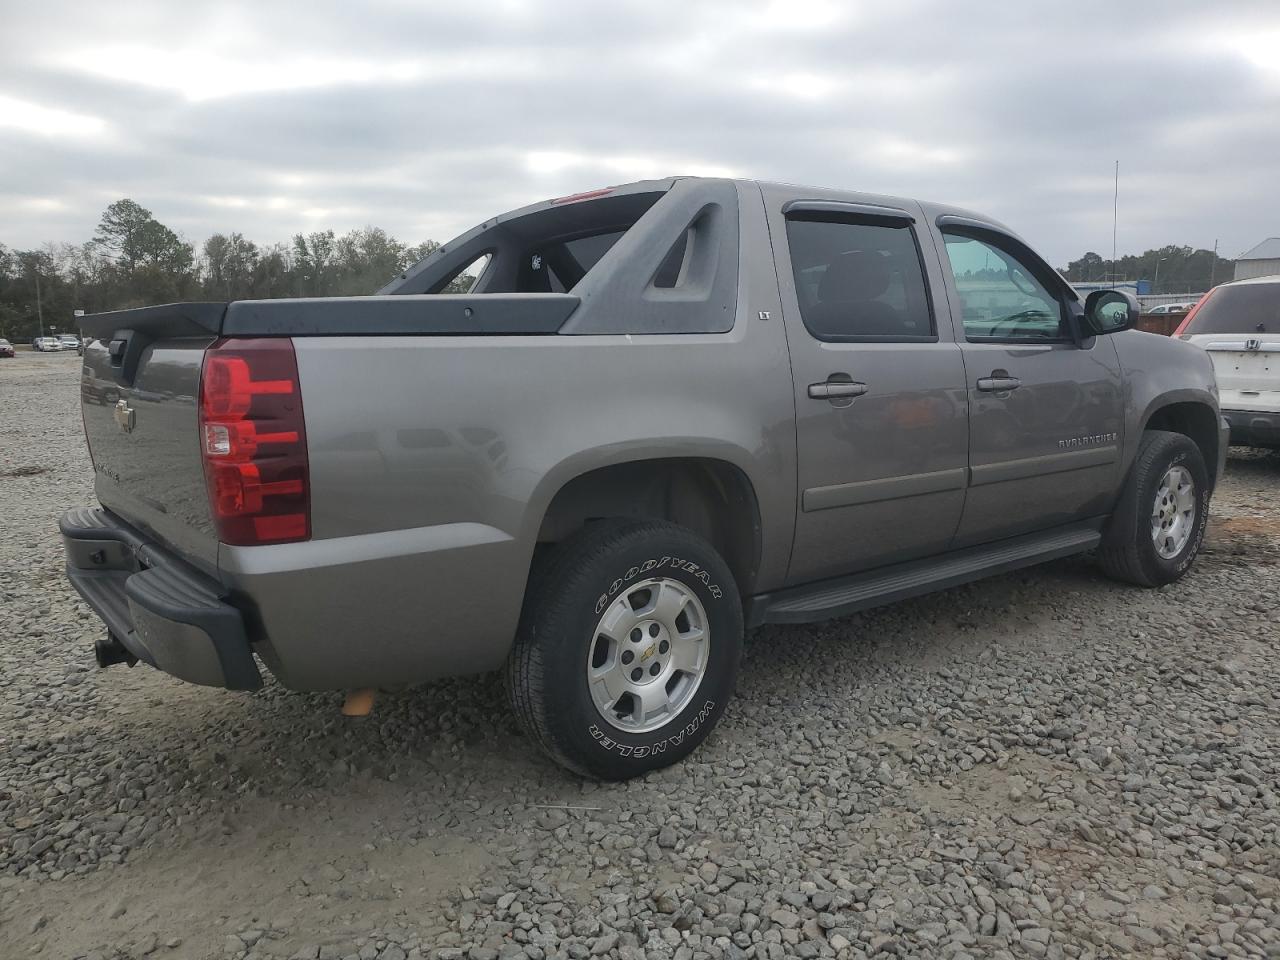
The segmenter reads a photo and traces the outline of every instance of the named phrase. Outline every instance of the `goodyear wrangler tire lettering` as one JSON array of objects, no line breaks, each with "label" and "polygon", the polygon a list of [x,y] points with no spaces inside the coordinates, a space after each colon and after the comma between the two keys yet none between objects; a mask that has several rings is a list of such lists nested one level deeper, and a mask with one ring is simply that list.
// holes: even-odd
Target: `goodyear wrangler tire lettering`
[{"label": "goodyear wrangler tire lettering", "polygon": [[613,751],[624,757],[634,757],[638,759],[657,753],[665,753],[669,746],[679,747],[686,736],[693,736],[715,709],[715,701],[706,701],[693,719],[682,729],[678,732],[650,743],[633,746],[621,743],[611,737],[598,726],[593,724],[590,728],[590,734],[601,748]]},{"label": "goodyear wrangler tire lettering", "polygon": [[664,556],[659,560],[650,559],[635,567],[629,569],[624,577],[616,578],[604,593],[600,594],[595,603],[594,611],[599,614],[624,585],[640,574],[661,568],[669,563],[672,568],[684,570],[698,577],[716,599],[722,598],[724,594],[720,584],[712,582],[710,574],[704,569],[693,563],[681,559]]},{"label": "goodyear wrangler tire lettering", "polygon": [[[516,714],[529,734],[554,760],[581,774],[619,781],[677,762],[696,749],[716,725],[733,690],[742,649],[743,613],[737,587],[724,561],[711,546],[690,531],[668,522],[600,521],[541,557],[531,576],[521,626],[508,663],[507,684]],[[644,699],[629,702],[616,694],[621,684],[593,688],[595,672],[618,668],[617,678]],[[597,633],[607,624],[615,636]]]}]

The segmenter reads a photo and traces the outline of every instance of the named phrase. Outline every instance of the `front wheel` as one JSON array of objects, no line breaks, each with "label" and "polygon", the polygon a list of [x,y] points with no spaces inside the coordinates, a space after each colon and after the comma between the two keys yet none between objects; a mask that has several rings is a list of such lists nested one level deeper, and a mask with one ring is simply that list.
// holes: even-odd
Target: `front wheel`
[{"label": "front wheel", "polygon": [[676,762],[689,755],[711,732],[733,691],[742,650],[743,616],[738,590],[727,565],[711,546],[688,530],[671,523],[619,521],[595,523],[553,551],[531,573],[521,626],[507,665],[507,685],[513,708],[529,735],[559,764],[584,775],[613,780],[627,779]]},{"label": "front wheel", "polygon": [[1103,571],[1113,578],[1152,588],[1179,580],[1191,566],[1201,546],[1207,524],[1210,489],[1208,473],[1198,446],[1185,435],[1166,431],[1146,431],[1120,500],[1109,522],[1098,555]]}]

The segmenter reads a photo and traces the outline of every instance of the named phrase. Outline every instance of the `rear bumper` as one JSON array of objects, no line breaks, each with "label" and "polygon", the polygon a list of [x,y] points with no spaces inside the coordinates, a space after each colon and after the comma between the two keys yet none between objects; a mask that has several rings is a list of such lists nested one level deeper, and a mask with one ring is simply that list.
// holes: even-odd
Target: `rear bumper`
[{"label": "rear bumper", "polygon": [[1222,415],[1229,425],[1230,431],[1230,444],[1235,445],[1245,445],[1261,447],[1280,447],[1280,412],[1223,410]]},{"label": "rear bumper", "polygon": [[198,684],[244,690],[258,689],[262,684],[240,611],[225,601],[226,590],[219,583],[169,553],[116,516],[99,508],[82,507],[68,511],[60,520],[70,582],[105,623],[110,634],[137,659],[181,679]]}]

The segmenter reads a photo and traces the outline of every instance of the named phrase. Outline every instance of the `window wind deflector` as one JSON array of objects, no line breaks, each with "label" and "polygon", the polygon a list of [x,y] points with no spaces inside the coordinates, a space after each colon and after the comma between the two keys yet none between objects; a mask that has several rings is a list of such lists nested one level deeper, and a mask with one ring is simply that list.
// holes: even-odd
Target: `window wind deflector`
[{"label": "window wind deflector", "polygon": [[948,214],[937,216],[936,225],[940,228],[960,228],[974,230],[979,230],[1004,236],[1008,235],[1005,230],[987,222],[972,218]]},{"label": "window wind deflector", "polygon": [[825,200],[795,200],[785,203],[782,211],[784,216],[802,219],[835,219],[851,217],[868,218],[884,221],[892,221],[902,224],[915,223],[915,217],[907,211],[900,208],[879,205]]}]

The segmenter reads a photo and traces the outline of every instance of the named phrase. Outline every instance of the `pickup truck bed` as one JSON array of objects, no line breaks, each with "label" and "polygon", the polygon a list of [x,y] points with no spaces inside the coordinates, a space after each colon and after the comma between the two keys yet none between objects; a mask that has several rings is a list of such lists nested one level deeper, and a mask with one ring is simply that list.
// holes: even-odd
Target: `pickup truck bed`
[{"label": "pickup truck bed", "polygon": [[[167,305],[86,317],[82,404],[100,508],[71,511],[61,522],[71,580],[108,625],[99,662],[144,661],[190,681],[250,690],[261,683],[260,662],[285,685],[302,690],[390,687],[505,667],[516,711],[535,740],[567,767],[600,776],[630,776],[682,757],[711,730],[731,691],[744,623],[817,619],[1096,546],[1108,572],[1147,585],[1176,580],[1193,559],[1226,444],[1209,359],[1182,343],[1127,330],[1136,308],[1115,293],[1085,303],[1008,228],[973,213],[903,199],[752,182],[688,178],[645,182],[534,205],[487,221],[443,247],[372,297]],[[467,294],[443,293],[465,270],[479,277]]]}]

